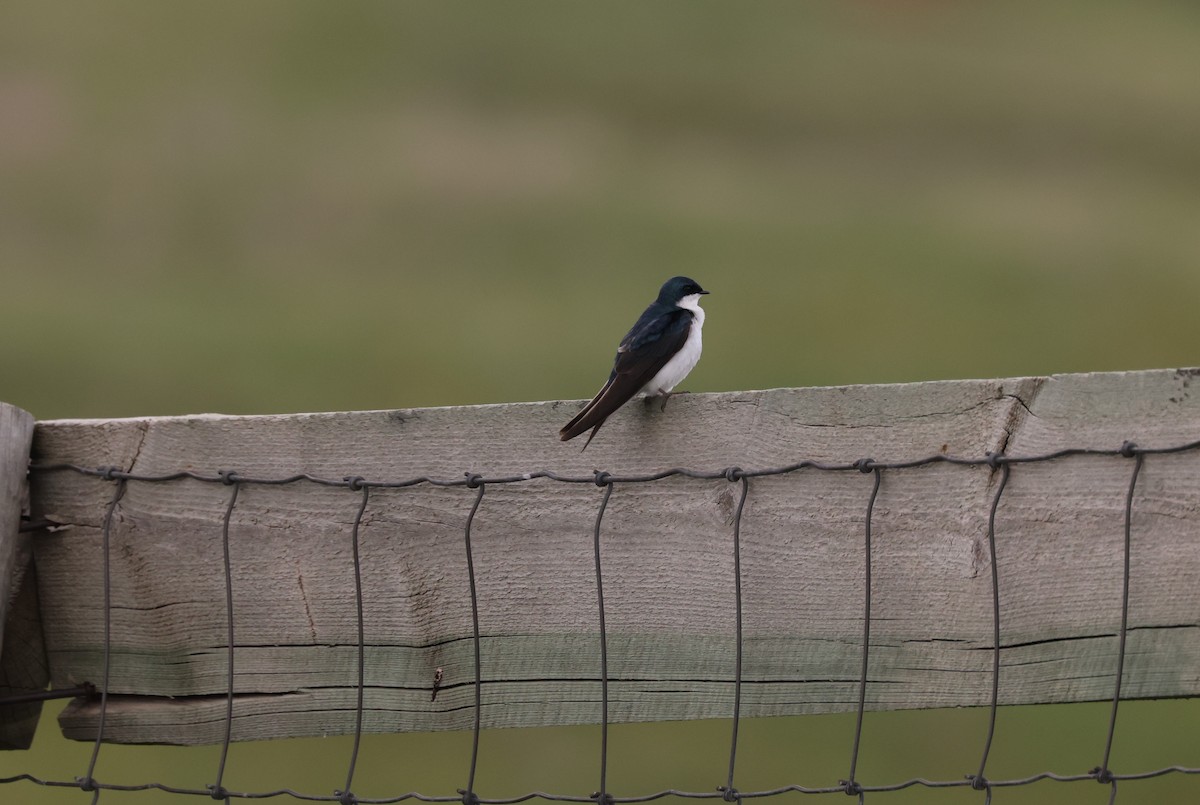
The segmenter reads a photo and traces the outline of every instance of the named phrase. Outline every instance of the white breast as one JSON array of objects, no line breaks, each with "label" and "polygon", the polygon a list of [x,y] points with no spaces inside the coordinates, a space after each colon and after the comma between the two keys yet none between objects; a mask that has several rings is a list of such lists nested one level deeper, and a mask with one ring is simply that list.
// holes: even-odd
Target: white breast
[{"label": "white breast", "polygon": [[677,306],[690,310],[694,315],[687,337],[683,346],[640,391],[647,395],[659,395],[671,392],[678,384],[684,380],[697,363],[701,355],[702,347],[702,329],[705,318],[705,311],[698,305],[699,295],[693,294],[680,301]]}]

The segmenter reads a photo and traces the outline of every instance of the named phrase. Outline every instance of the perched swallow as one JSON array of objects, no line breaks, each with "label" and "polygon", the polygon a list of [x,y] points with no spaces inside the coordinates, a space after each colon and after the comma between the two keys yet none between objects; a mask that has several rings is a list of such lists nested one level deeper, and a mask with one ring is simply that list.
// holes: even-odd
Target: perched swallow
[{"label": "perched swallow", "polygon": [[701,333],[706,313],[699,305],[700,295],[709,294],[690,278],[678,276],[666,281],[656,298],[621,341],[609,379],[596,395],[560,432],[560,440],[567,441],[591,428],[584,450],[610,415],[638,393],[661,397],[663,410],[674,387],[683,380],[700,359],[702,345]]}]

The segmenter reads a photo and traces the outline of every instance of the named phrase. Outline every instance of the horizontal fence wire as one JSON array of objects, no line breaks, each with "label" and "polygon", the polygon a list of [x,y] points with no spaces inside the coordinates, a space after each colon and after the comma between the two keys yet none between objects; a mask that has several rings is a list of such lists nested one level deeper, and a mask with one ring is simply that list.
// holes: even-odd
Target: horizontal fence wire
[{"label": "horizontal fence wire", "polygon": [[[943,454],[896,462],[866,458],[844,463],[804,461],[773,468],[698,470],[675,468],[644,474],[617,474],[601,471],[580,477],[546,470],[490,477],[468,472],[457,478],[415,477],[402,480],[371,480],[358,475],[332,479],[303,473],[271,478],[248,476],[229,469],[208,473],[186,470],[162,474],[138,474],[111,467],[92,468],[68,463],[30,465],[33,473],[72,472],[113,482],[113,491],[102,522],[104,612],[104,650],[98,727],[86,773],[70,781],[46,779],[28,773],[0,778],[0,785],[24,782],[54,788],[73,788],[92,793],[94,805],[103,791],[156,791],[215,800],[289,798],[304,801],[341,803],[460,802],[469,805],[508,805],[536,799],[559,802],[642,803],[669,797],[722,800],[730,803],[789,794],[844,794],[865,802],[866,795],[913,788],[970,788],[982,793],[985,805],[991,801],[993,791],[1041,782],[1097,782],[1109,787],[1109,803],[1116,802],[1118,782],[1150,779],[1172,774],[1200,775],[1200,767],[1173,765],[1137,773],[1116,773],[1109,766],[1121,695],[1128,628],[1133,497],[1146,457],[1198,450],[1200,440],[1167,447],[1143,448],[1128,440],[1116,448],[1069,448],[1039,455],[1015,456],[990,452],[981,457],[959,457]],[[734,692],[728,769],[724,783],[709,791],[667,789],[640,795],[614,795],[607,790],[608,726],[608,666],[602,567],[602,526],[616,485],[650,483],[672,477],[727,481],[741,485],[732,525],[733,586],[735,595]],[[991,696],[987,729],[978,769],[957,779],[935,780],[917,777],[890,784],[867,784],[856,779],[870,661],[871,592],[871,531],[874,508],[885,472],[940,464],[988,467],[1001,474],[986,519],[991,572],[992,632]],[[1020,778],[990,780],[985,773],[995,731],[1000,674],[1001,614],[995,526],[996,514],[1014,466],[1059,460],[1081,455],[1130,458],[1132,467],[1125,499],[1121,612],[1115,680],[1101,763],[1084,773],[1064,774],[1047,771]],[[242,487],[252,485],[278,486],[302,482],[357,491],[362,496],[350,531],[357,618],[357,690],[355,727],[344,787],[329,794],[306,793],[287,788],[254,792],[229,790],[222,784],[232,737],[235,621],[228,526]],[[533,791],[514,797],[480,797],[475,790],[481,727],[481,639],[471,529],[489,485],[522,483],[542,479],[562,483],[593,484],[604,489],[594,522],[593,539],[598,616],[601,690],[599,788],[590,795]],[[860,472],[872,477],[863,518],[864,601],[862,653],[855,726],[848,777],[834,786],[814,787],[795,784],[762,790],[739,790],[735,784],[742,677],[742,583],[740,564],[742,517],[753,479],[802,471]],[[177,787],[155,782],[127,785],[101,782],[94,775],[104,737],[111,654],[111,585],[109,557],[113,517],[130,483],[165,483],[185,479],[226,485],[231,488],[222,520],[222,536],[227,644],[225,729],[214,782],[204,788]],[[464,524],[464,543],[472,617],[474,656],[474,727],[466,786],[454,794],[430,795],[414,791],[383,797],[359,797],[351,791],[362,738],[365,651],[362,582],[358,538],[372,489],[406,488],[424,484],[441,487],[461,486],[477,491]],[[432,695],[436,697],[440,679],[435,677]]]}]

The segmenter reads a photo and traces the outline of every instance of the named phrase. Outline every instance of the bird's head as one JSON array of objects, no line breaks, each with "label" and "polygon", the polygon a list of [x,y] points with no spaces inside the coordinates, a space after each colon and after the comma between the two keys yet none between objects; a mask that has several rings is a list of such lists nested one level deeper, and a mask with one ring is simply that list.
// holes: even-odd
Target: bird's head
[{"label": "bird's head", "polygon": [[695,304],[701,295],[710,293],[693,280],[684,276],[677,276],[670,279],[662,286],[657,301],[662,304],[677,306],[686,301],[691,303],[689,307]]}]

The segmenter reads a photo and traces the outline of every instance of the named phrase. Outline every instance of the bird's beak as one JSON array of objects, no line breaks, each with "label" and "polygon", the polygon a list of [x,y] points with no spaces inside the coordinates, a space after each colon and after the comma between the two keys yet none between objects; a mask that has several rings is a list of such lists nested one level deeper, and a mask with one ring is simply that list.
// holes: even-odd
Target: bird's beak
[{"label": "bird's beak", "polygon": [[711,293],[710,292],[705,290],[702,290],[698,292],[702,295],[706,295]]}]

